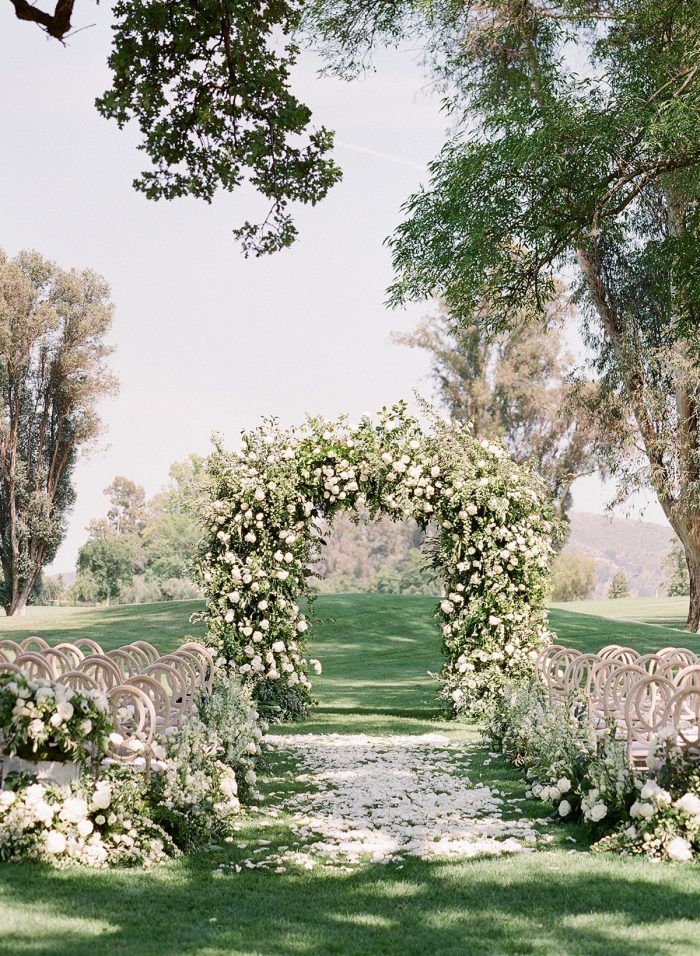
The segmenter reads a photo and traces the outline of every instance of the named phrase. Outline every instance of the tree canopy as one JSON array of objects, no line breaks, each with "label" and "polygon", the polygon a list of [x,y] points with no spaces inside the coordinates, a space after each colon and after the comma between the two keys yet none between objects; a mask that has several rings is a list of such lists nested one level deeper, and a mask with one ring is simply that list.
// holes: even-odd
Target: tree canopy
[{"label": "tree canopy", "polygon": [[2,602],[8,615],[23,611],[42,568],[52,560],[65,534],[67,516],[74,502],[73,471],[80,451],[88,448],[100,432],[98,401],[115,389],[115,381],[106,364],[112,350],[106,341],[113,317],[107,282],[93,272],[65,271],[35,252],[23,252],[11,260],[0,250],[0,561],[3,573]]}]

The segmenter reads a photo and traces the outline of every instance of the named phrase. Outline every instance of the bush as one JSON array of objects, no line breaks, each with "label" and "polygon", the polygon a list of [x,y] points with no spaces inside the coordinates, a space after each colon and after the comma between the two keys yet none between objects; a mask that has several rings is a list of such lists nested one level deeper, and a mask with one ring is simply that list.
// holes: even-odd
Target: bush
[{"label": "bush", "polygon": [[593,559],[576,552],[565,552],[556,556],[552,568],[552,599],[556,601],[565,602],[590,598],[596,586],[596,566]]},{"label": "bush", "polygon": [[700,858],[700,765],[696,757],[671,745],[662,734],[649,756],[649,771],[646,775],[629,768],[625,741],[618,739],[615,725],[593,727],[584,710],[575,713],[568,705],[549,702],[544,689],[538,684],[505,687],[492,702],[488,735],[493,746],[497,746],[514,762],[527,768],[527,776],[531,783],[527,795],[551,804],[554,819],[581,819],[599,839],[593,848],[600,851],[614,850],[642,854],[657,860],[688,861]]}]

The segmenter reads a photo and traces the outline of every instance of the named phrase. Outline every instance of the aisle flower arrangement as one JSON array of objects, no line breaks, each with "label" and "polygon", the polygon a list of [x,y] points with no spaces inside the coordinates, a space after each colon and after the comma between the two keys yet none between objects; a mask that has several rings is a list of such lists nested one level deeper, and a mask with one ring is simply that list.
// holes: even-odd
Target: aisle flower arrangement
[{"label": "aisle flower arrangement", "polygon": [[660,734],[650,755],[648,772],[629,768],[626,743],[620,739],[614,725],[594,727],[583,712],[575,715],[565,704],[549,701],[544,687],[534,682],[528,685],[505,684],[491,701],[487,733],[490,743],[520,767],[527,768],[528,796],[548,804],[553,820],[582,820],[596,839],[593,850],[627,852],[644,855],[652,859],[681,862],[700,859],[700,761],[671,742],[671,738]]},{"label": "aisle flower arrangement", "polygon": [[[81,760],[81,753],[102,759],[82,764],[82,775],[66,785],[40,780],[29,770],[7,774],[0,796],[0,861],[38,861],[60,866],[80,863],[91,866],[150,866],[180,853],[203,848],[232,835],[243,800],[257,799],[255,766],[265,725],[261,723],[249,692],[233,674],[218,666],[211,691],[200,690],[194,711],[182,727],[151,746],[147,773],[142,759],[126,764],[103,755],[113,727],[108,717],[106,702],[96,693],[83,692],[65,696],[61,685],[29,681],[16,675],[2,675],[3,718],[10,732],[4,735],[4,745],[17,744],[23,753],[26,738],[36,759],[26,766],[38,768],[50,742],[50,752]],[[36,737],[25,728],[30,717],[61,731],[59,737]],[[83,722],[74,729],[74,713],[81,712]],[[50,718],[55,712],[63,715],[60,724]],[[71,702],[73,713],[60,706],[64,701]]]},{"label": "aisle flower arrangement", "polygon": [[106,695],[101,691],[76,691],[69,687],[44,680],[33,680],[21,674],[0,673],[0,747],[8,754],[34,761],[73,761],[84,764],[88,759],[97,759],[107,751],[110,732],[114,730],[108,711]]},{"label": "aisle flower arrangement", "polygon": [[544,485],[529,471],[511,461],[500,444],[475,439],[469,428],[432,417],[428,433],[401,403],[353,426],[344,419],[334,422],[311,417],[298,429],[283,429],[273,420],[244,435],[239,453],[226,452],[219,442],[207,465],[210,497],[202,515],[209,532],[197,561],[198,578],[207,595],[206,619],[210,641],[241,677],[255,688],[257,699],[269,715],[281,718],[303,715],[311,701],[312,677],[321,664],[308,658],[306,640],[309,623],[299,606],[299,598],[309,595],[310,567],[322,545],[321,518],[327,523],[338,511],[366,508],[372,516],[385,513],[397,519],[413,517],[422,528],[437,527],[430,554],[432,565],[442,577],[444,594],[437,609],[445,658],[441,676],[441,693],[454,713],[476,715],[505,677],[524,681],[531,672],[533,658],[549,639],[545,604],[553,518]]}]

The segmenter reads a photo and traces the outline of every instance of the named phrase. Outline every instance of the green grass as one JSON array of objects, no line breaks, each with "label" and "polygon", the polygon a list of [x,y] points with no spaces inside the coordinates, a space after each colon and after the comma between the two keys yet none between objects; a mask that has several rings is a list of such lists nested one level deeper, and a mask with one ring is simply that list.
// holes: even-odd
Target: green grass
[{"label": "green grass", "polygon": [[[55,871],[35,866],[0,867],[0,953],[54,956],[87,956],[95,953],[164,956],[174,954],[265,956],[410,956],[422,954],[536,954],[540,956],[659,956],[697,953],[700,948],[700,869],[675,865],[652,866],[636,859],[591,856],[579,827],[553,827],[555,838],[549,849],[515,857],[445,863],[407,859],[403,865],[368,865],[345,875],[331,868],[278,874],[262,871],[216,872],[217,863],[242,860],[247,852],[234,847],[185,858],[153,871]],[[413,733],[437,729],[474,741],[476,728],[440,721],[434,698],[435,684],[426,672],[440,667],[439,638],[431,616],[434,600],[371,595],[319,597],[312,652],[324,662],[324,674],[314,685],[321,703],[309,720],[292,731]],[[40,633],[58,642],[84,632],[111,646],[141,637],[168,649],[185,633],[198,633],[187,621],[196,604],[186,603],[97,610],[31,611],[22,622],[0,620],[0,635]],[[698,642],[682,631],[682,609],[613,604],[624,620],[605,619],[605,607],[552,608],[551,617],[560,641],[590,650],[613,641],[651,650],[664,644]],[[470,758],[469,775],[509,794],[524,794],[519,772],[480,748]],[[249,844],[261,836],[277,845],[290,842],[284,818],[267,824],[247,816],[239,840]],[[269,794],[295,786],[280,755],[263,767],[264,790]],[[542,817],[542,805],[524,803],[525,812]]]}]

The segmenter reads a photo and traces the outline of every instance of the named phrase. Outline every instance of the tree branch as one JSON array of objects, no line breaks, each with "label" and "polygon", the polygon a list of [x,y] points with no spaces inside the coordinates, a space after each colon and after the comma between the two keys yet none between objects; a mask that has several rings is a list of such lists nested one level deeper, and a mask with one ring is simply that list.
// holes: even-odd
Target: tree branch
[{"label": "tree branch", "polygon": [[53,14],[46,12],[26,0],[10,0],[14,8],[17,19],[37,23],[52,37],[62,41],[71,28],[71,19],[75,0],[57,0]]}]

